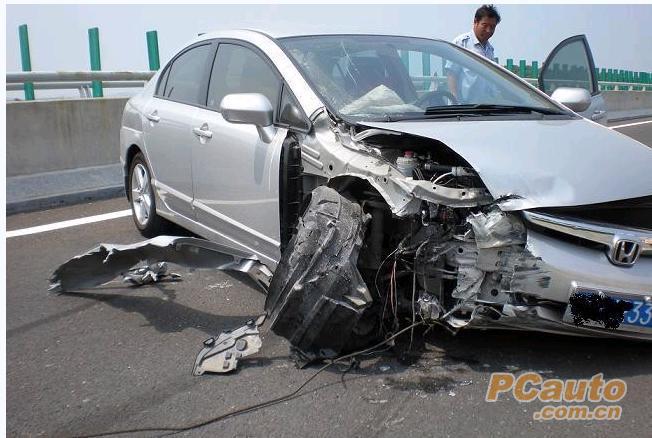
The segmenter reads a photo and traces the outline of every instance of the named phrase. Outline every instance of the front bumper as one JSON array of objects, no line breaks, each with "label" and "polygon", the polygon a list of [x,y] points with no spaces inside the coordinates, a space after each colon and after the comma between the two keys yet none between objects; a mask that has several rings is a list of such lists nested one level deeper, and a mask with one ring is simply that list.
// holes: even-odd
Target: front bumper
[{"label": "front bumper", "polygon": [[[532,306],[519,306],[505,305],[502,312],[504,316],[493,322],[508,328],[516,328],[570,334],[628,337],[652,340],[652,329],[647,327],[622,324],[616,329],[607,329],[595,324],[574,324],[570,313],[569,298],[579,288],[586,288],[598,291],[605,291],[608,295],[623,297],[648,303],[652,302],[652,257],[642,257],[631,267],[619,267],[610,263],[604,251],[584,247],[545,235],[536,231],[528,230],[526,249],[529,256],[521,259],[521,264],[515,268],[511,286],[512,292],[519,292],[537,299],[559,303],[556,307],[543,304]],[[475,327],[482,326],[490,321],[476,321]]]},{"label": "front bumper", "polygon": [[599,288],[621,292],[628,295],[641,298],[652,297],[652,257],[641,257],[633,266],[623,267],[613,265],[608,259],[604,251],[581,246],[557,239],[529,229],[526,248],[533,257],[537,259],[538,270],[544,271],[549,278],[547,282],[538,281],[538,276],[522,276],[512,288],[516,287],[519,291],[545,299],[564,303],[568,303],[571,292],[578,285]]}]

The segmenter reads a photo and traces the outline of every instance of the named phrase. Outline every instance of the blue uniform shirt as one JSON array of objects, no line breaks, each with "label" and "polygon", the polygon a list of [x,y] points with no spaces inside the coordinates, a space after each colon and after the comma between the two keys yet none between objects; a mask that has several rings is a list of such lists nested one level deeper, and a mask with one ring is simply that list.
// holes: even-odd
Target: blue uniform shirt
[{"label": "blue uniform shirt", "polygon": [[[463,102],[472,99],[473,89],[481,84],[476,84],[478,80],[477,74],[461,66],[455,64],[447,60],[445,67],[449,72],[448,74],[454,74],[457,78],[457,95]],[[484,45],[480,43],[475,34],[473,31],[458,35],[452,42],[457,45],[472,51],[492,61],[494,60],[494,48],[488,40]]]}]

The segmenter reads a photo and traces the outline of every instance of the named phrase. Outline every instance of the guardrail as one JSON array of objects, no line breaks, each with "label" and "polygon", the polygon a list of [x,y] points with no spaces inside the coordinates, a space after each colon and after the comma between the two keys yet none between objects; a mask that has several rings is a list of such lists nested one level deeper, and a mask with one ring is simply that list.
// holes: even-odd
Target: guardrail
[{"label": "guardrail", "polygon": [[[16,79],[21,73],[11,73],[7,75],[7,83],[10,84],[10,75],[14,85],[8,85],[6,90],[13,91],[24,90],[25,100],[35,100],[34,89],[78,89],[81,97],[103,97],[103,87],[123,88],[128,87],[139,87],[143,85],[144,81],[149,79],[160,66],[158,42],[158,35],[156,30],[146,32],[147,50],[150,72],[120,72],[102,71],[100,51],[100,42],[99,27],[88,28],[88,34],[90,61],[90,67],[93,72],[32,72],[32,68],[29,39],[28,26],[24,24],[18,27],[21,58],[22,74],[36,73],[36,75],[29,75],[20,80]],[[131,76],[143,73],[143,77],[135,79]],[[137,80],[141,81],[138,83],[130,83]],[[77,77],[70,79],[71,75]],[[22,84],[22,88],[16,84]],[[34,81],[38,82],[35,87]]]},{"label": "guardrail", "polygon": [[[594,74],[598,80],[600,91],[652,91],[652,72],[637,72],[628,70],[609,68],[601,68],[595,67]],[[526,80],[532,79],[536,80],[539,73],[539,61],[532,61],[529,66],[526,60],[519,60],[518,65],[514,63],[514,59],[506,59],[506,63],[502,66]],[[574,69],[582,77],[588,76],[586,70],[566,65],[553,64],[552,73],[559,72],[572,72]],[[494,62],[499,63],[498,57]]]},{"label": "guardrail", "polygon": [[6,75],[7,91],[18,91],[23,90],[26,84],[30,84],[33,89],[78,89],[81,97],[93,97],[91,90],[98,81],[102,88],[136,88],[141,87],[157,72],[153,71],[87,71],[65,72],[11,72]]}]

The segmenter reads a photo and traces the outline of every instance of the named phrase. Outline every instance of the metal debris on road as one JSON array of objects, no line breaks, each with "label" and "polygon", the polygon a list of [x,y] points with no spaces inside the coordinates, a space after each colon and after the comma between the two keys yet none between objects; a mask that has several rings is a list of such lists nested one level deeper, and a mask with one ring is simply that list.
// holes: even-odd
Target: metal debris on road
[{"label": "metal debris on road", "polygon": [[138,282],[141,277],[144,281],[153,276],[154,272],[147,276],[145,271],[132,272],[133,267],[143,263],[150,267],[162,262],[171,263],[190,268],[228,270],[243,272],[251,276],[261,288],[267,291],[272,275],[268,267],[259,262],[256,256],[243,253],[236,254],[222,245],[207,240],[189,237],[161,236],[152,239],[127,245],[109,244],[104,243],[85,253],[72,258],[55,270],[50,279],[50,291],[62,292],[95,287],[106,283],[121,275],[129,281]]},{"label": "metal debris on road", "polygon": [[236,369],[239,360],[256,353],[260,350],[262,343],[259,333],[259,328],[264,322],[266,318],[266,313],[254,320],[250,320],[243,326],[234,330],[230,330],[223,332],[217,337],[212,337],[204,341],[204,347],[199,353],[195,361],[193,371],[193,375],[198,376],[204,374],[205,372],[226,373]]},{"label": "metal debris on road", "polygon": [[123,282],[131,284],[133,286],[138,286],[165,281],[181,281],[181,275],[177,273],[168,272],[168,266],[166,262],[159,262],[151,265],[132,269],[123,277]]}]

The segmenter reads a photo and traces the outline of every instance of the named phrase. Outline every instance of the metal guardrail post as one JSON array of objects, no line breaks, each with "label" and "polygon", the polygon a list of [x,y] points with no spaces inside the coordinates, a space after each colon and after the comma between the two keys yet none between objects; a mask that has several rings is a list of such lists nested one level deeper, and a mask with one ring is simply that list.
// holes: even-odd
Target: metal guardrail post
[{"label": "metal guardrail post", "polygon": [[[619,70],[618,73],[618,82],[625,82],[626,80],[625,75],[625,71],[623,70]],[[625,91],[629,88],[625,86],[620,86],[617,88],[621,91]]]},{"label": "metal guardrail post", "polygon": [[538,61],[532,61],[531,68],[531,77],[537,79],[539,74],[539,72]]},{"label": "metal guardrail post", "polygon": [[[90,57],[91,70],[96,71],[101,71],[100,49],[99,40],[99,29],[97,27],[88,29]],[[93,97],[103,97],[103,92],[102,85],[101,81],[93,81],[92,84],[93,93]]]},{"label": "metal guardrail post", "polygon": [[159,49],[158,44],[157,30],[146,32],[147,45],[148,53],[149,66],[150,70],[155,71],[160,68]]},{"label": "metal guardrail post", "polygon": [[513,67],[513,59],[509,58],[506,60],[506,64],[505,68],[508,70],[513,72],[514,68]]},{"label": "metal guardrail post", "polygon": [[518,71],[519,76],[523,78],[527,77],[526,72],[526,61],[524,60],[520,60],[519,63],[519,73]]},{"label": "metal guardrail post", "polygon": [[[21,59],[22,71],[31,71],[31,59],[30,54],[28,32],[28,28],[26,24],[24,24],[19,26],[19,38],[21,54]],[[32,82],[24,82],[24,88],[25,100],[35,100],[34,88]]]}]

